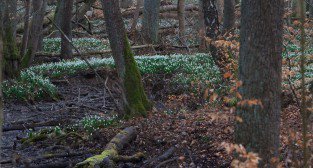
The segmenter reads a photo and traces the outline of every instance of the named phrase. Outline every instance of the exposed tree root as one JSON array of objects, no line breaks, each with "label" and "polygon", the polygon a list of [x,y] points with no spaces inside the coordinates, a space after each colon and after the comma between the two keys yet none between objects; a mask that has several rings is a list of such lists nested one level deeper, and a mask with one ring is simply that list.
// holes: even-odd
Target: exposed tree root
[{"label": "exposed tree root", "polygon": [[133,127],[130,127],[126,128],[115,136],[106,146],[104,150],[101,154],[93,156],[88,158],[84,161],[77,164],[76,164],[75,168],[89,168],[100,167],[104,167],[108,168],[115,167],[115,163],[120,161],[127,162],[137,161],[144,157],[143,153],[138,153],[132,156],[122,156],[118,154],[125,146],[127,144],[132,140],[135,138],[136,132],[135,128]]}]

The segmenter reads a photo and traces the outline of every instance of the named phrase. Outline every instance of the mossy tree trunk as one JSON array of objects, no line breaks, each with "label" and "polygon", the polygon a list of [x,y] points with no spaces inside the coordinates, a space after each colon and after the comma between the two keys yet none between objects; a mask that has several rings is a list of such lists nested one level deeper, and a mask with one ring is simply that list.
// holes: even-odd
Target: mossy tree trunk
[{"label": "mossy tree trunk", "polygon": [[0,5],[3,6],[4,10],[3,17],[3,40],[4,60],[4,73],[6,78],[13,78],[18,76],[19,74],[19,65],[20,59],[18,49],[16,43],[15,37],[16,31],[16,14],[17,6],[16,1],[8,0],[2,0]]},{"label": "mossy tree trunk", "polygon": [[158,42],[158,38],[159,20],[160,2],[160,0],[144,0],[144,7],[142,25],[143,35],[147,43],[157,44],[156,43]]},{"label": "mossy tree trunk", "polygon": [[[72,37],[72,27],[71,18],[72,18],[73,2],[75,1],[71,0],[61,0],[60,11],[62,17],[61,22],[60,28],[69,39],[73,38]],[[61,58],[66,59],[68,59],[72,58],[73,53],[72,52],[72,48],[70,43],[64,35],[61,35]]]},{"label": "mossy tree trunk", "polygon": [[21,64],[21,68],[25,68],[29,66],[30,66],[33,61],[39,44],[40,36],[42,34],[43,24],[45,12],[46,3],[44,2],[47,0],[34,0],[32,1],[33,11],[33,15],[31,23],[31,27],[28,42],[27,51],[25,55],[23,57]]},{"label": "mossy tree trunk", "polygon": [[151,107],[151,105],[146,96],[141,79],[141,75],[136,63],[132,52],[128,40],[122,17],[119,6],[119,2],[115,0],[101,0],[102,4],[107,30],[109,36],[110,44],[118,73],[124,93],[122,97],[123,105],[125,112],[125,117],[146,116],[148,111]]},{"label": "mossy tree trunk", "polygon": [[248,151],[252,151],[259,154],[262,160],[259,167],[277,167],[270,161],[275,160],[279,161],[279,141],[280,125],[282,70],[282,42],[283,26],[284,0],[242,0],[241,7],[240,50],[239,63],[239,80],[243,83],[239,90],[243,100],[250,101],[254,101],[254,105],[247,103],[240,106],[237,109],[236,115],[242,119],[242,122],[237,121],[235,128],[235,139],[236,143],[244,145]]}]

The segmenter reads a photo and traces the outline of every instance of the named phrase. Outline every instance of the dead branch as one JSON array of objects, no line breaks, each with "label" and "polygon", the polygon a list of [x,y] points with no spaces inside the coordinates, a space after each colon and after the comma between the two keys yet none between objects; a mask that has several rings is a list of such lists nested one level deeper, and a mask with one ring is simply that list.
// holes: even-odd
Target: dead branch
[{"label": "dead branch", "polygon": [[144,155],[142,153],[138,153],[135,155],[130,157],[120,156],[119,153],[126,145],[136,137],[136,131],[135,127],[130,127],[126,128],[115,136],[106,146],[102,153],[88,158],[84,161],[77,164],[76,164],[75,168],[83,168],[87,167],[89,168],[100,167],[104,167],[108,168],[115,167],[115,163],[119,161],[125,161],[129,162],[135,160],[141,159]]}]

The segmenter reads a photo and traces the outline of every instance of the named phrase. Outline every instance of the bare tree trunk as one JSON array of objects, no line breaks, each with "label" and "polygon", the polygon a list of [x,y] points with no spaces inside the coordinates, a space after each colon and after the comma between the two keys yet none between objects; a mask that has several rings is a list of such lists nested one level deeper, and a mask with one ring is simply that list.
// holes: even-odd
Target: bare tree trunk
[{"label": "bare tree trunk", "polygon": [[224,13],[223,26],[223,30],[226,31],[227,31],[233,28],[235,24],[235,0],[224,0]]},{"label": "bare tree trunk", "polygon": [[20,59],[17,46],[16,43],[16,39],[15,35],[16,33],[16,14],[17,6],[16,1],[8,0],[2,0],[1,2],[4,8],[3,27],[3,36],[4,52],[5,68],[4,72],[6,77],[11,78],[17,77],[19,73],[19,61]]},{"label": "bare tree trunk", "polygon": [[77,16],[73,16],[72,20],[75,20],[75,22],[80,23],[81,23],[85,20],[85,16],[87,12],[91,10],[92,6],[95,2],[97,0],[85,0],[83,6],[79,8],[79,10],[77,12]]},{"label": "bare tree trunk", "polygon": [[44,0],[33,0],[32,7],[33,5],[33,15],[29,37],[27,51],[26,55],[23,58],[21,63],[21,67],[24,68],[28,67],[33,61],[37,50],[40,37],[43,28],[44,12],[45,10],[43,9],[45,6]]},{"label": "bare tree trunk", "polygon": [[[42,50],[43,46],[43,43],[44,35],[42,31],[39,37],[37,49],[37,52],[40,52]],[[43,3],[43,7],[41,9],[42,11],[40,12],[44,15],[43,19],[42,30],[43,31],[44,25],[44,19],[47,7],[47,0],[44,0]]]},{"label": "bare tree trunk", "polygon": [[218,17],[220,24],[223,20],[224,12],[224,0],[215,0],[216,9],[217,9],[218,13]]},{"label": "bare tree trunk", "polygon": [[146,42],[150,43],[155,44],[158,42],[159,19],[160,1],[161,0],[144,0],[144,4],[143,19],[142,23],[143,27],[142,26],[143,32],[144,37],[146,41]]},{"label": "bare tree trunk", "polygon": [[179,35],[182,42],[185,43],[185,0],[178,0],[178,11],[177,9],[178,13],[179,27]]},{"label": "bare tree trunk", "polygon": [[203,0],[200,0],[198,1],[199,7],[201,10],[198,11],[199,15],[197,26],[198,26],[199,41],[200,45],[199,48],[200,52],[204,52],[206,50],[205,35],[206,37],[205,32],[205,26],[204,21],[205,23],[204,18],[205,20],[203,9]]},{"label": "bare tree trunk", "polygon": [[[252,151],[258,153],[261,159],[260,167],[277,167],[271,164],[271,160],[279,157],[278,153],[279,143],[281,101],[282,49],[283,20],[284,0],[242,0],[241,9],[240,51],[239,66],[239,79],[244,84],[238,89],[242,97],[242,105],[237,108],[237,116],[241,118],[242,122],[237,121],[235,129],[235,137],[236,143],[244,145],[248,151]],[[253,102],[253,106],[249,101]],[[248,103],[243,103],[245,101]]]},{"label": "bare tree trunk", "polygon": [[[61,13],[62,18],[61,23],[60,29],[61,28],[65,35],[71,39],[72,37],[72,26],[71,22],[73,6],[73,0],[61,0],[60,10],[62,14]],[[69,42],[63,34],[61,37],[61,58],[66,59],[72,58],[73,53],[72,52],[72,48]]]},{"label": "bare tree trunk", "polygon": [[[3,15],[4,11],[3,7],[4,7],[0,1],[0,82],[2,85],[3,77],[3,63],[4,59],[3,46],[3,36],[2,38],[3,32]],[[2,153],[2,129],[4,122],[3,105],[3,96],[2,87],[0,87],[0,153]]]},{"label": "bare tree trunk", "polygon": [[[202,0],[203,10],[204,15],[205,29],[206,37],[210,38],[212,41],[217,40],[218,35],[220,34],[219,28],[218,13],[215,4],[215,0]],[[227,58],[225,54],[221,53],[216,46],[211,43],[209,43],[208,46],[209,49],[213,59],[215,63],[219,68],[219,69],[221,72],[223,74],[227,72],[227,68],[226,68],[229,63],[229,59]]]},{"label": "bare tree trunk", "polygon": [[143,0],[137,0],[136,9],[135,14],[134,12],[134,17],[132,23],[131,30],[133,33],[136,29],[140,13],[140,9],[143,3]]},{"label": "bare tree trunk", "polygon": [[313,18],[313,0],[309,0],[309,4],[310,2],[309,7],[309,16],[312,20]]},{"label": "bare tree trunk", "polygon": [[29,26],[30,10],[31,0],[25,0],[25,8],[24,25],[24,29],[22,43],[20,53],[21,56],[24,56],[25,55],[28,41],[29,34],[29,30],[30,24]]},{"label": "bare tree trunk", "polygon": [[115,0],[102,0],[102,6],[105,18],[106,25],[113,57],[116,65],[119,77],[121,79],[121,83],[123,91],[122,100],[125,111],[124,115],[125,117],[146,116],[148,111],[151,107],[151,105],[146,96],[141,79],[141,76],[129,44],[124,24],[120,10],[119,6],[119,2]]}]

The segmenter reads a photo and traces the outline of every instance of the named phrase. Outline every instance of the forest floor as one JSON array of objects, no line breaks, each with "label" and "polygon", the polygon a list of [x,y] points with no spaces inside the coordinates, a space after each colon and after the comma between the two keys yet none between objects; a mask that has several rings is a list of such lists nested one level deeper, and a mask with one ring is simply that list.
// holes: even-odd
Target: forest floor
[{"label": "forest floor", "polygon": [[[133,163],[119,163],[117,167],[230,167],[232,158],[227,154],[221,144],[223,142],[233,143],[234,121],[234,113],[219,106],[206,105],[200,108],[192,108],[183,100],[177,100],[168,95],[167,86],[168,77],[151,76],[147,75],[143,76],[146,90],[150,99],[154,102],[155,106],[146,118],[141,118],[119,121],[107,127],[95,130],[91,134],[87,132],[79,132],[59,138],[54,136],[38,139],[26,144],[23,138],[31,136],[28,134],[47,128],[63,128],[75,124],[87,116],[115,116],[115,108],[112,97],[104,93],[104,85],[90,72],[85,72],[59,80],[55,80],[54,84],[58,87],[61,99],[57,101],[47,99],[42,101],[29,103],[14,101],[5,103],[5,121],[1,167],[71,167],[89,157],[99,153],[104,149],[106,144],[122,129],[131,126],[137,127],[137,137],[120,153],[124,155],[132,155],[138,152],[144,152],[146,156],[142,161]],[[290,145],[290,135],[293,131],[296,139],[300,137],[301,125],[298,108],[290,103],[282,112],[281,161],[287,165],[292,156],[294,151]],[[109,76],[107,86],[113,90],[113,95],[117,96],[113,89],[116,76],[114,72],[106,70],[100,72],[101,76]],[[158,162],[148,163],[147,161],[168,152],[169,148],[174,150],[168,157]],[[176,107],[187,107],[178,109]]]}]

